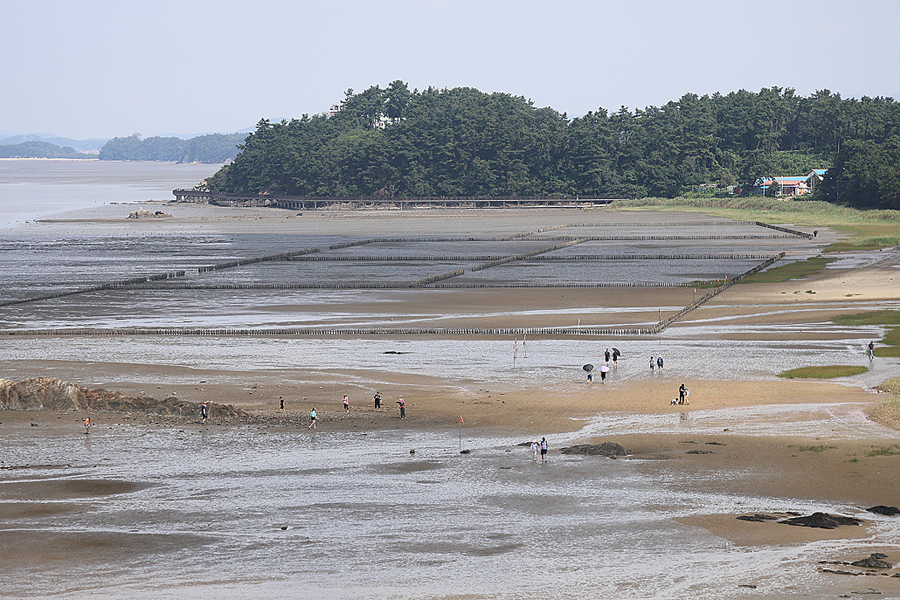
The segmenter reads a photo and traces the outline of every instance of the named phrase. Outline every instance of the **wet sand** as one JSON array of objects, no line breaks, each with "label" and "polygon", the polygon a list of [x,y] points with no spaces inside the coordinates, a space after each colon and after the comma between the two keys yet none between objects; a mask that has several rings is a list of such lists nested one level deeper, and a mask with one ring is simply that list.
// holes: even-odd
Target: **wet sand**
[{"label": "wet sand", "polygon": [[[864,411],[882,398],[867,386],[852,382],[682,380],[673,374],[626,385],[581,382],[540,389],[482,384],[464,390],[428,375],[397,374],[383,387],[384,409],[373,410],[371,388],[340,386],[325,382],[305,399],[289,396],[285,414],[277,410],[279,396],[287,396],[279,373],[254,372],[241,385],[209,384],[180,389],[179,396],[230,404],[287,428],[306,426],[308,411],[315,405],[320,417],[319,429],[337,431],[376,429],[455,429],[462,413],[468,430],[521,435],[524,442],[536,435],[581,431],[587,422],[622,413],[672,416],[672,431],[585,436],[580,443],[619,442],[644,468],[672,472],[673,485],[702,485],[716,492],[771,497],[774,512],[793,499],[818,501],[826,513],[835,504],[900,506],[900,454],[868,456],[873,449],[900,448],[900,434],[865,420]],[[894,307],[900,298],[897,250],[868,257],[867,265],[828,270],[805,281],[734,286],[684,319],[683,324],[699,318],[729,319],[744,324],[818,322],[879,303]],[[828,437],[743,435],[741,421],[730,421],[716,435],[679,430],[678,423],[696,411],[809,404],[831,405],[852,424]],[[25,520],[46,510],[79,510],[71,501],[92,494],[128,493],[137,484],[96,481],[24,481],[20,472],[3,463],[2,518]],[[512,294],[507,290],[454,291],[436,296],[427,292],[409,294],[394,310],[439,314],[444,301],[471,308],[474,315],[490,308],[522,312],[554,302],[584,307],[597,300],[597,290],[564,289]],[[839,538],[866,540],[867,526],[824,530],[737,521],[732,513],[689,519],[687,524],[704,528],[733,544],[748,547],[792,545]],[[121,548],[123,552],[155,551],[172,540],[116,539],[113,534],[65,538],[33,536],[22,546],[12,532],[1,532],[0,549],[17,548],[0,563],[5,568],[43,560],[80,560],[80,547]],[[627,315],[636,321],[646,320],[660,306],[689,304],[692,290],[680,289],[602,290],[603,307],[638,306],[648,309]],[[77,413],[3,411],[0,428],[31,426],[58,429],[63,436],[84,417]],[[140,415],[96,414],[94,435],[103,436],[104,427],[125,423],[149,427],[166,426],[165,420]],[[120,384],[115,387],[127,394],[168,392],[173,386],[164,383],[172,373],[160,367],[158,390],[146,390],[146,383]],[[364,225],[340,215],[323,215],[317,226],[339,231]],[[828,420],[834,416],[827,410],[777,418],[788,431],[791,418]],[[130,365],[94,364],[82,368],[109,375],[127,373]],[[672,406],[668,402],[683,381],[691,391],[689,406]],[[878,589],[885,594],[900,595],[900,578],[877,578]],[[480,316],[459,317],[440,326],[485,327]],[[900,375],[897,359],[878,359],[884,377]],[[55,370],[53,361],[35,363],[34,370],[48,376]],[[400,396],[406,398],[408,419],[399,420],[396,401]],[[339,405],[342,393],[350,393],[352,410],[347,415]],[[272,228],[284,227],[285,218],[254,209],[254,213],[270,214]],[[878,549],[900,562],[900,546]],[[69,366],[59,377],[77,379],[80,369]],[[813,306],[802,313],[786,311],[799,302]],[[508,326],[512,318],[494,317],[490,326]],[[366,219],[388,228],[386,214]],[[834,583],[835,592],[864,583]],[[229,213],[226,229],[242,223]],[[196,536],[182,541],[182,546],[203,542]],[[101,550],[94,558],[112,558],[111,550]],[[744,473],[740,478],[718,477],[718,473]],[[408,221],[410,230],[425,227],[420,221]],[[834,560],[856,560],[862,556],[834,556]],[[810,336],[785,329],[784,336]],[[747,511],[760,512],[767,508],[754,506]],[[622,323],[622,314],[609,318]]]}]

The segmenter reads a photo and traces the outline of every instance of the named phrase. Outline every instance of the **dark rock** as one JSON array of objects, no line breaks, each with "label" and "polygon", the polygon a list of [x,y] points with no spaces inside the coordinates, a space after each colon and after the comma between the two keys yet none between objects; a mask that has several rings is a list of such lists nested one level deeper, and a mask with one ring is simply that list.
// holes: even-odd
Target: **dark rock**
[{"label": "dark rock", "polygon": [[830,515],[826,513],[817,512],[807,516],[796,517],[780,521],[780,523],[797,526],[828,529],[834,529],[839,526],[848,525],[859,525],[862,521],[849,517]]},{"label": "dark rock", "polygon": [[171,218],[172,216],[171,214],[167,214],[161,211],[157,211],[153,212],[142,208],[137,210],[133,211],[128,215],[127,219],[148,219]]},{"label": "dark rock", "polygon": [[598,455],[610,457],[623,456],[627,456],[627,452],[620,444],[612,442],[603,442],[605,443],[593,445],[585,444],[561,448],[560,451],[563,454]]},{"label": "dark rock", "polygon": [[[852,566],[870,568],[888,569],[893,568],[893,564],[876,557],[876,554],[873,554],[869,557],[861,560],[855,561],[851,563]],[[883,557],[886,555],[878,554],[879,557]]]},{"label": "dark rock", "polygon": [[686,452],[688,454],[712,454],[713,452],[709,450],[691,450]]},{"label": "dark rock", "polygon": [[777,520],[776,516],[765,514],[758,513],[751,515],[742,515],[737,517],[738,520],[750,521],[755,522],[761,522]]},{"label": "dark rock", "polygon": [[869,508],[865,510],[872,513],[889,516],[894,516],[900,514],[900,510],[896,507],[891,507],[880,505]]},{"label": "dark rock", "polygon": [[706,445],[714,445],[723,446],[726,444],[719,442],[714,441],[712,442],[706,442]]}]

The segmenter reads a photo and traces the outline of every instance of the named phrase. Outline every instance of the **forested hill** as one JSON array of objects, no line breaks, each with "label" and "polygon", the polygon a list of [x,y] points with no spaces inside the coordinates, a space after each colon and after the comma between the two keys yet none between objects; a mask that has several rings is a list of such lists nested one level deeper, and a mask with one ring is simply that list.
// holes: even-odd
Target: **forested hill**
[{"label": "forested hill", "polygon": [[42,141],[27,141],[16,144],[0,145],[0,158],[58,158],[81,159],[93,159],[97,156],[78,151],[71,147],[67,146],[60,147],[54,144]]},{"label": "forested hill", "polygon": [[603,108],[574,119],[551,108],[538,108],[525,98],[502,93],[487,94],[471,88],[411,90],[400,80],[383,89],[376,85],[360,93],[347,92],[336,112],[274,123],[262,119],[243,144],[235,161],[206,181],[212,191],[324,196],[525,196],[538,195],[625,196],[675,196],[700,184],[751,184],[759,177],[806,174],[813,168],[832,168],[819,189],[822,199],[859,205],[900,208],[900,104],[889,98],[844,99],[826,90],[804,97],[778,87],[705,96],[687,94],[660,107],[609,112]]},{"label": "forested hill", "polygon": [[184,163],[205,163],[214,164],[223,163],[234,158],[238,152],[238,146],[244,139],[247,134],[211,134],[199,136],[185,140],[177,137],[152,137],[143,139],[137,134],[126,137],[117,137],[110,140],[101,148],[98,159],[106,160],[162,161]]}]

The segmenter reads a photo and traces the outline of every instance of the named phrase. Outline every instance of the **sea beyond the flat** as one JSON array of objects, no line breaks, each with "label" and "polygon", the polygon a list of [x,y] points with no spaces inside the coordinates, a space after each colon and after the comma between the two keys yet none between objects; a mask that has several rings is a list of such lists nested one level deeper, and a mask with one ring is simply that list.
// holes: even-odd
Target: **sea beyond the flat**
[{"label": "sea beyond the flat", "polygon": [[106,204],[138,202],[150,200],[172,200],[172,190],[178,188],[192,188],[217,171],[222,165],[198,164],[181,164],[150,162],[131,162],[60,159],[0,159],[0,229],[8,228],[27,221],[71,210],[101,206]]}]

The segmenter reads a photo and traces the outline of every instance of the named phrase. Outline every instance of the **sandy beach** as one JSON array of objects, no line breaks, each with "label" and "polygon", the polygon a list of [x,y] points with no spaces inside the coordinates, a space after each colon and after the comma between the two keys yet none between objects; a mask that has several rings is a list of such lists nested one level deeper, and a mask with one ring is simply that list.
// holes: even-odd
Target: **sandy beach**
[{"label": "sandy beach", "polygon": [[[651,376],[589,384],[581,374],[550,387],[523,382],[449,381],[431,373],[345,371],[343,385],[309,365],[298,365],[288,383],[282,370],[233,368],[226,382],[185,367],[142,365],[140,380],[128,381],[134,365],[110,362],[81,365],[53,359],[19,361],[9,358],[0,361],[8,380],[31,376],[57,377],[79,384],[104,387],[130,395],[169,396],[235,406],[278,430],[307,431],[309,410],[318,410],[320,432],[385,431],[455,432],[463,415],[467,435],[521,437],[522,443],[545,434],[551,441],[551,460],[560,457],[554,436],[583,443],[619,442],[643,471],[664,472],[673,489],[701,486],[711,493],[771,498],[771,506],[747,505],[747,513],[777,512],[793,502],[818,505],[827,514],[840,507],[900,506],[900,434],[866,419],[866,411],[883,398],[872,387],[900,373],[898,359],[876,358],[877,369],[861,376],[833,381],[761,380],[691,378],[691,369],[677,363]],[[753,340],[760,324],[779,330],[784,340],[826,344],[834,334],[816,331],[816,325],[835,316],[879,307],[896,308],[900,297],[900,254],[897,249],[847,257],[845,263],[801,282],[735,285],[672,326],[665,335],[677,338],[680,329],[707,322],[729,323],[727,332],[705,334],[722,342]],[[427,316],[440,327],[548,327],[578,323],[627,325],[652,320],[661,307],[689,305],[695,293],[689,288],[605,289],[546,289],[518,293],[506,289],[420,290],[392,299],[391,312]],[[84,539],[61,540],[57,535],[38,535],[22,545],[13,531],[32,520],[77,511],[83,498],[132,493],[141,483],[30,477],[28,467],[3,459],[0,492],[3,521],[17,524],[0,531],[0,569],[7,571],[60,559],[77,564],[84,558]],[[140,229],[208,227],[328,232],[403,230],[415,234],[433,229],[446,215],[327,214],[289,218],[276,211],[185,206],[183,218],[175,205],[171,221],[133,225]],[[830,530],[741,521],[731,512],[682,518],[682,525],[702,528],[752,556],[756,548],[798,546],[821,541],[819,561],[852,561],[880,551],[900,565],[900,545],[866,545],[872,523]],[[774,591],[753,597],[836,597],[872,587],[884,597],[900,597],[900,568],[877,571],[895,576],[858,577],[822,573],[814,586],[781,595]],[[32,427],[65,438],[86,415],[76,411],[1,411],[0,432]],[[102,438],[105,431],[180,428],[191,431],[225,427],[213,419],[206,425],[140,414],[97,413],[91,437]],[[465,214],[449,226],[462,232],[474,229],[473,220],[489,220],[488,229],[521,231],[548,222],[580,219],[582,215],[547,212],[514,216],[497,213]],[[189,535],[137,544],[121,534],[97,535],[95,555],[113,560],[109,547],[128,553],[163,552],[200,543]],[[345,315],[367,310],[365,302],[350,298],[339,307]],[[689,405],[670,405],[681,383],[690,389]],[[406,399],[408,418],[400,421],[396,401]],[[351,397],[350,413],[344,413],[339,400],[345,392]],[[385,407],[375,411],[371,396],[381,392]],[[105,220],[81,218],[76,227],[90,227]],[[825,230],[816,243],[821,246],[837,235]],[[831,552],[831,540],[855,540]],[[559,310],[548,316],[539,311],[550,303]],[[449,305],[456,307],[452,318],[440,316]],[[809,558],[811,573],[824,567]],[[613,219],[629,219],[629,215],[615,212]],[[285,398],[285,412],[279,411],[279,398]],[[305,309],[328,312],[328,305]],[[612,423],[624,423],[615,432],[608,427]],[[662,221],[684,216],[658,215]],[[606,311],[587,310],[600,303]]]}]

